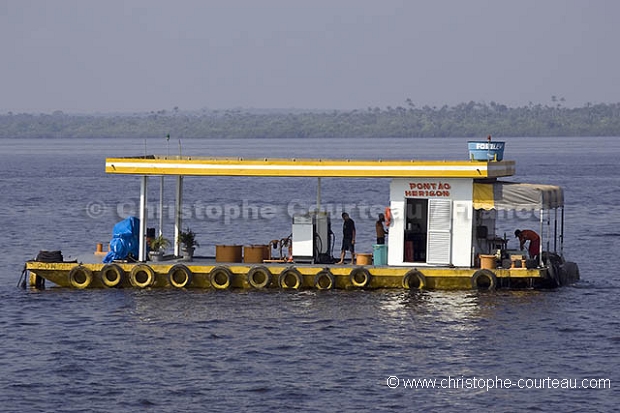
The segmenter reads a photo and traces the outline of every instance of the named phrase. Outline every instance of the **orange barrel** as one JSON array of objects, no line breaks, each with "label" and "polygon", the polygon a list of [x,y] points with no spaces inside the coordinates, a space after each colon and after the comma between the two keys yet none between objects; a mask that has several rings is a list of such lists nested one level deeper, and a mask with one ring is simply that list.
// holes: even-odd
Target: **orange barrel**
[{"label": "orange barrel", "polygon": [[480,268],[483,269],[495,269],[496,267],[496,259],[497,259],[495,255],[485,255],[481,254],[479,255],[480,261]]},{"label": "orange barrel", "polygon": [[264,259],[267,259],[268,251],[269,246],[263,245],[246,245],[243,252],[244,254],[243,261],[246,263],[262,263]]},{"label": "orange barrel", "polygon": [[216,262],[232,262],[230,263],[242,262],[242,245],[216,245]]},{"label": "orange barrel", "polygon": [[271,247],[268,243],[268,245],[262,245],[263,249],[263,259],[266,260],[271,259]]},{"label": "orange barrel", "polygon": [[363,253],[360,253],[356,254],[356,264],[359,265],[371,265],[372,263],[372,254]]}]

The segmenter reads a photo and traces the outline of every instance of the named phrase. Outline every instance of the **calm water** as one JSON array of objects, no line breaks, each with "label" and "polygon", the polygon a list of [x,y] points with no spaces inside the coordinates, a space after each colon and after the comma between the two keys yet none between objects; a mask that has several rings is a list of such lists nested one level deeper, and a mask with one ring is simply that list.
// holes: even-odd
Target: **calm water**
[{"label": "calm water", "polygon": [[[608,138],[508,139],[506,158],[517,160],[517,179],[526,182],[559,184],[566,188],[566,257],[579,263],[582,281],[575,286],[549,291],[450,292],[358,291],[302,292],[118,290],[77,291],[54,288],[38,291],[15,288],[24,262],[42,249],[62,249],[66,258],[94,250],[96,242],[108,242],[113,224],[136,208],[139,190],[138,178],[104,175],[104,157],[145,154],[145,141],[103,140],[3,140],[0,152],[0,226],[4,234],[0,262],[0,368],[0,409],[5,412],[151,411],[156,412],[212,411],[280,411],[296,409],[306,411],[608,411],[617,410],[620,356],[620,280],[616,254],[620,247],[619,176],[617,167],[620,139]],[[186,183],[187,223],[198,233],[202,254],[212,254],[216,243],[261,243],[290,234],[290,212],[315,202],[316,180],[308,179],[187,178]],[[333,140],[182,141],[183,154],[207,156],[459,159],[466,157],[465,139]],[[359,250],[371,251],[374,224],[368,212],[388,203],[387,181],[323,179],[323,203],[334,211],[349,210],[358,225]],[[570,380],[581,387],[583,379],[611,379],[611,389],[518,388],[514,383],[535,387],[544,379]],[[146,141],[146,153],[179,153],[179,142],[160,140]],[[519,217],[499,228],[500,233],[536,224],[536,217]],[[479,380],[512,380],[512,388],[481,390]],[[407,379],[436,379],[436,389],[405,388]],[[158,205],[159,179],[150,179],[150,199],[154,208]],[[165,181],[165,213],[173,198],[173,180]],[[387,386],[390,375],[401,379],[397,388]],[[171,231],[171,221],[166,219],[164,231]]]}]

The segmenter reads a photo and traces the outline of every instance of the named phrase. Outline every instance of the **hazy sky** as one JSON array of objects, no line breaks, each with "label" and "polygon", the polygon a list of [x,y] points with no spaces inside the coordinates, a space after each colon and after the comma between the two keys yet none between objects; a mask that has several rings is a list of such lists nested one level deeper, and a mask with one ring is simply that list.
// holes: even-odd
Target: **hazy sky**
[{"label": "hazy sky", "polygon": [[586,104],[620,102],[620,0],[305,0],[173,0],[94,0],[0,0],[0,112],[134,112],[179,108],[183,110],[242,108],[364,109],[368,107],[404,106],[408,97],[418,106],[496,101],[513,107],[533,103],[551,104],[551,95],[565,98],[567,107]]}]

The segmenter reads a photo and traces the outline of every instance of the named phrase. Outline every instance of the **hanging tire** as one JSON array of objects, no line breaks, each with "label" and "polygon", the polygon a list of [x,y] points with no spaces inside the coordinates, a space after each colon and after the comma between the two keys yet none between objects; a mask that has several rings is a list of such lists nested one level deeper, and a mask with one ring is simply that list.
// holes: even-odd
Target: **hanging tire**
[{"label": "hanging tire", "polygon": [[321,290],[330,290],[334,288],[335,284],[335,279],[333,275],[329,269],[324,269],[316,274],[314,281],[314,285],[316,289]]},{"label": "hanging tire", "polygon": [[302,287],[303,279],[301,273],[296,269],[291,267],[286,269],[281,272],[278,278],[278,284],[280,288],[285,289],[298,289]]},{"label": "hanging tire", "polygon": [[222,266],[217,266],[210,271],[209,275],[209,279],[211,284],[213,288],[221,290],[228,289],[230,286],[232,275],[232,273],[228,267]]},{"label": "hanging tire", "polygon": [[155,273],[153,269],[149,266],[145,264],[138,264],[132,267],[129,277],[129,279],[132,286],[138,288],[146,288],[152,286],[155,282]]},{"label": "hanging tire", "polygon": [[420,290],[426,288],[426,279],[424,275],[420,271],[416,270],[410,270],[405,274],[403,278],[402,283],[403,288],[408,289],[416,289]]},{"label": "hanging tire", "polygon": [[272,274],[268,268],[264,266],[256,266],[251,268],[247,275],[247,280],[250,286],[256,289],[262,289],[267,287],[271,282],[272,278]]},{"label": "hanging tire", "polygon": [[555,267],[555,265],[549,262],[547,264],[547,275],[550,282],[552,288],[556,288],[560,286],[561,285],[558,276],[558,272]]},{"label": "hanging tire", "polygon": [[190,269],[186,266],[182,264],[175,264],[168,272],[168,280],[171,286],[178,288],[186,288],[191,284],[193,275]]},{"label": "hanging tire", "polygon": [[123,279],[125,274],[124,270],[120,266],[116,264],[107,264],[103,266],[100,272],[101,282],[107,287],[112,288],[121,285]]},{"label": "hanging tire", "polygon": [[482,269],[475,272],[471,279],[471,285],[473,289],[482,290],[494,290],[497,285],[497,279],[494,273],[487,269]]},{"label": "hanging tire", "polygon": [[370,282],[371,276],[370,272],[366,269],[362,267],[359,267],[352,270],[350,274],[350,282],[354,287],[359,288],[363,288],[367,286]]},{"label": "hanging tire", "polygon": [[70,270],[68,277],[70,285],[75,288],[82,289],[87,288],[91,283],[93,278],[93,274],[91,270],[81,265],[78,265]]}]

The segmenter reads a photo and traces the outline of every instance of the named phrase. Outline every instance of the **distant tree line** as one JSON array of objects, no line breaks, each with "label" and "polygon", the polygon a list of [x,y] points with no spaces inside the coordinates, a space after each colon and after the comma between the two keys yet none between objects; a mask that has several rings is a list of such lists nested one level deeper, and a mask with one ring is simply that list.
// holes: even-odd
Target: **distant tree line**
[{"label": "distant tree line", "polygon": [[590,104],[576,108],[563,107],[557,99],[552,99],[553,105],[530,104],[526,106],[512,108],[495,102],[485,103],[470,102],[452,106],[432,107],[428,106],[416,107],[408,98],[404,106],[382,108],[370,107],[365,110],[339,111],[263,111],[241,110],[205,111],[198,113],[180,112],[176,106],[173,111],[162,110],[150,113],[110,115],[88,115],[68,114],[58,111],[51,114],[17,114],[11,113],[0,115],[0,138],[43,137],[92,137],[96,138],[105,137],[143,138],[162,137],[169,133],[183,138],[260,138],[385,137],[480,137],[489,135],[498,136],[620,136],[620,103],[608,104]]}]

